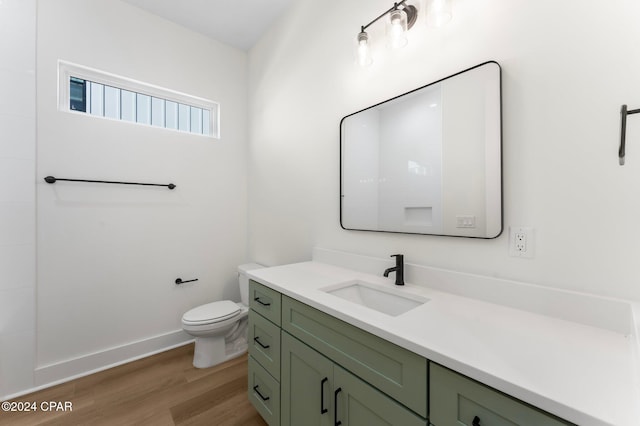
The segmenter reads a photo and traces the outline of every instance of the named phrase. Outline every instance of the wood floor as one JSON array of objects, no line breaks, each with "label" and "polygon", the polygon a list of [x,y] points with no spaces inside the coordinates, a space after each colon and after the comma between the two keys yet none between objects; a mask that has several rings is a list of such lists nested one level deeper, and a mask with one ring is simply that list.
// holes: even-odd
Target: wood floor
[{"label": "wood floor", "polygon": [[[0,426],[71,425],[135,425],[170,426],[175,425],[240,426],[262,426],[267,425],[247,400],[247,355],[208,369],[197,369],[192,366],[193,344],[185,346],[104,371],[12,400],[35,402],[39,411],[15,413],[0,411]],[[71,402],[73,410],[69,412],[41,411],[40,404],[48,401]]]}]

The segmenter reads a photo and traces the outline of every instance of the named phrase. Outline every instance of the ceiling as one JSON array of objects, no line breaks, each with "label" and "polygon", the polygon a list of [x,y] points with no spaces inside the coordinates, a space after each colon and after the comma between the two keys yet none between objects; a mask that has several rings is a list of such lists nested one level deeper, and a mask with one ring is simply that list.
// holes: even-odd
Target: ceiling
[{"label": "ceiling", "polygon": [[150,0],[123,0],[126,2],[192,30],[203,34],[211,38],[245,51],[251,48],[294,0]]}]

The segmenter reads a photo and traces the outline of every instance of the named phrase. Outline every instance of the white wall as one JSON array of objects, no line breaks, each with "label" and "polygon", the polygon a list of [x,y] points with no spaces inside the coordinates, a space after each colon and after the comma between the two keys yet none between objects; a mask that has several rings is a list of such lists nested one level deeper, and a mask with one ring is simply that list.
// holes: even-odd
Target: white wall
[{"label": "white wall", "polygon": [[35,177],[36,147],[35,121],[36,117],[35,76],[36,42],[36,0],[3,0],[0,5],[0,98],[0,199],[0,398],[33,386],[33,371],[35,359],[35,288],[36,284],[35,263]]},{"label": "white wall", "polygon": [[[640,288],[637,258],[640,248],[640,229],[635,225],[640,214],[640,116],[629,117],[627,165],[619,167],[617,158],[620,104],[627,103],[632,108],[640,108],[640,57],[638,53],[640,2],[627,0],[613,2],[497,0],[453,0],[454,20],[442,30],[413,29],[408,47],[397,52],[382,52],[369,70],[354,66],[352,49],[359,27],[390,6],[388,0],[301,1],[249,54],[250,177],[250,258],[270,265],[309,259],[313,245],[383,257],[400,251],[409,262],[473,272],[606,295],[640,300]],[[488,60],[497,60],[503,68],[504,198],[505,225],[535,227],[535,258],[529,259],[508,257],[508,232],[493,240],[355,232],[342,230],[338,224],[339,153],[338,124],[342,116]]]},{"label": "white wall", "polygon": [[[137,355],[154,347],[190,338],[181,332],[181,315],[191,307],[214,300],[229,299],[239,300],[236,266],[246,261],[246,130],[247,124],[246,53],[213,41],[117,0],[47,0],[38,2],[38,165],[37,169],[38,233],[38,321],[36,385]],[[61,59],[221,103],[221,136],[219,140],[57,110],[57,61]],[[177,184],[175,189],[68,183],[45,184],[42,177],[47,176]],[[178,277],[200,281],[178,287],[173,282]]]}]

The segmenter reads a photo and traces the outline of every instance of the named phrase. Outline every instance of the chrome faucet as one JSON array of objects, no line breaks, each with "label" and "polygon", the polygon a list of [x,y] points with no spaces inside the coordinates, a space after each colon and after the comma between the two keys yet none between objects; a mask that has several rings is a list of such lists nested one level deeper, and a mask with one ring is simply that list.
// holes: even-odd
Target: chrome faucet
[{"label": "chrome faucet", "polygon": [[404,263],[402,254],[395,254],[390,256],[396,258],[396,266],[391,268],[385,269],[383,276],[387,278],[390,272],[395,272],[395,285],[404,285]]}]

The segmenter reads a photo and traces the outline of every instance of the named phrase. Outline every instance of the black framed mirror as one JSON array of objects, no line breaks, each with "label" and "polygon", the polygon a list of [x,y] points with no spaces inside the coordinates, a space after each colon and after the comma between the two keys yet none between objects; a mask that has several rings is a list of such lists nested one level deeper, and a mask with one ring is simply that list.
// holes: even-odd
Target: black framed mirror
[{"label": "black framed mirror", "polygon": [[497,62],[489,61],[346,116],[340,121],[340,225],[347,230],[354,230],[439,235],[480,238],[496,238],[502,231],[502,183],[501,68]]}]

